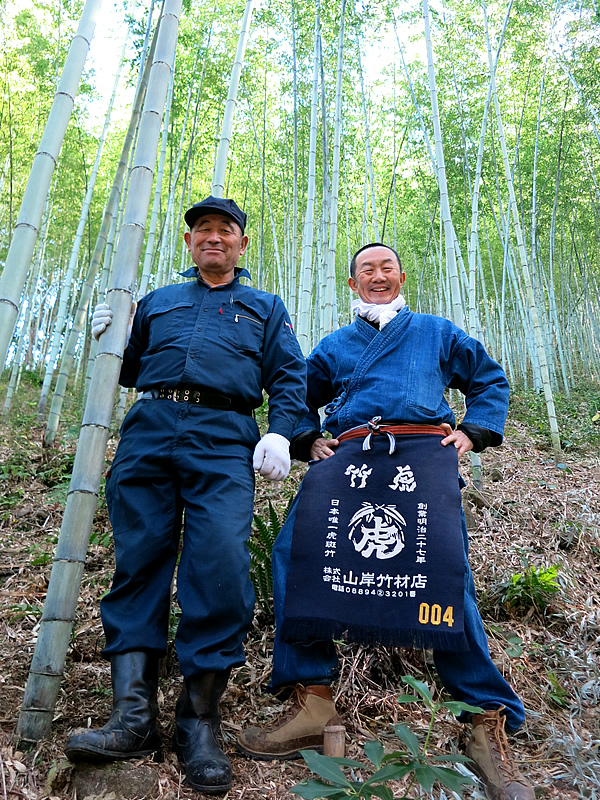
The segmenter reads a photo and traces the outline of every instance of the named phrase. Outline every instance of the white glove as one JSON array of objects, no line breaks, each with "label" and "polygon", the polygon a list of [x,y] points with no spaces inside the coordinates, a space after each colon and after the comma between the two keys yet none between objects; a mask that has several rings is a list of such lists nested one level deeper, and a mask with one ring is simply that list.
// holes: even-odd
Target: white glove
[{"label": "white glove", "polygon": [[266,433],[255,447],[253,459],[253,468],[269,480],[281,480],[288,476],[290,466],[290,455],[289,451],[290,443],[286,438],[281,435],[274,433]]},{"label": "white glove", "polygon": [[[92,323],[91,330],[93,338],[98,341],[100,336],[112,322],[113,316],[113,312],[106,303],[101,303],[96,305],[92,318]],[[129,319],[128,323],[126,343],[128,343],[131,335],[133,322],[137,307],[137,303],[132,300]]]},{"label": "white glove", "polygon": [[106,303],[101,303],[96,305],[92,318],[91,329],[92,335],[95,340],[98,341],[100,336],[112,322],[113,312]]}]

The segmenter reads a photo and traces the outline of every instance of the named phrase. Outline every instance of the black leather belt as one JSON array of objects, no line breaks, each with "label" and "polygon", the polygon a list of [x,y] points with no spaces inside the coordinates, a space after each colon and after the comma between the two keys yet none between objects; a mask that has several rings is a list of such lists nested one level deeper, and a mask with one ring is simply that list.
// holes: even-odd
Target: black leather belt
[{"label": "black leather belt", "polygon": [[150,390],[143,393],[143,397],[149,397],[160,400],[169,400],[180,403],[189,403],[214,409],[229,410],[250,416],[252,416],[253,410],[250,406],[242,402],[217,393],[204,390],[198,390],[191,387],[182,387],[180,388],[166,388]]}]

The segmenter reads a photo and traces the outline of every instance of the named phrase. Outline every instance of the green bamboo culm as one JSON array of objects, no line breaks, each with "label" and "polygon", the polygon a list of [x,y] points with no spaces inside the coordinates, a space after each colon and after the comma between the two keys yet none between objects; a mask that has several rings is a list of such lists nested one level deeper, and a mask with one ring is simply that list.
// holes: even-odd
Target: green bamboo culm
[{"label": "green bamboo culm", "polygon": [[47,120],[37,153],[34,158],[21,205],[19,215],[0,282],[0,364],[4,365],[20,310],[20,297],[26,282],[35,247],[48,192],[61,149],[88,51],[101,5],[101,0],[86,0],[77,32],[72,41],[49,116]]}]

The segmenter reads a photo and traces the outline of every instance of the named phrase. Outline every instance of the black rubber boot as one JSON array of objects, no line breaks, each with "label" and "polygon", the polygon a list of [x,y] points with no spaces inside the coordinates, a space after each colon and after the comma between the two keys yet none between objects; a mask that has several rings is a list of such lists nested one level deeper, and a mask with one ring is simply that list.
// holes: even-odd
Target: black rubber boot
[{"label": "black rubber boot", "polygon": [[224,793],[230,789],[232,782],[231,763],[217,742],[221,719],[219,711],[219,703],[228,681],[230,670],[200,674],[184,680],[184,686],[176,705],[176,722],[174,746],[188,782],[196,790],[210,794]]},{"label": "black rubber boot", "polygon": [[158,655],[143,650],[111,655],[111,673],[113,693],[113,709],[111,717],[107,724],[98,729],[79,728],[68,735],[65,751],[68,758],[72,761],[102,762],[129,759],[151,755],[161,749],[161,740],[155,724],[158,713],[157,699],[158,675]]}]

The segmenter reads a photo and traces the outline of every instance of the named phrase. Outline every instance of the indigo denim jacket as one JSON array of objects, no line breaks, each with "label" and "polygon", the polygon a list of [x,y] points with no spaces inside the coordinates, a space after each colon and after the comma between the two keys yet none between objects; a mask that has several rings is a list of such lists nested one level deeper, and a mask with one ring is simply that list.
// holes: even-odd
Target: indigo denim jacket
[{"label": "indigo denim jacket", "polygon": [[[447,388],[458,389],[465,396],[466,412],[462,421],[478,425],[502,436],[508,409],[509,387],[503,368],[488,356],[482,344],[446,319],[432,315],[413,313],[406,306],[380,331],[359,316],[348,326],[338,330],[323,339],[307,358],[307,414],[295,431],[296,435],[306,430],[317,429],[328,430],[334,437],[379,415],[383,420],[436,425],[446,422],[455,427],[456,420],[444,394]],[[325,407],[325,420],[321,427],[317,410]]]}]

